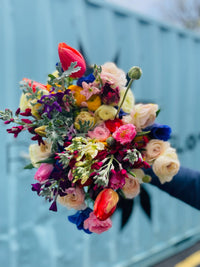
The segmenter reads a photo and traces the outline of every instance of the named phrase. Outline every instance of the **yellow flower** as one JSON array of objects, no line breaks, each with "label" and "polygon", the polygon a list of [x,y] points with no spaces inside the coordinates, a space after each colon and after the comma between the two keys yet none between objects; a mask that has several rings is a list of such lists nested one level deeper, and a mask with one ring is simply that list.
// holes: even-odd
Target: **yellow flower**
[{"label": "yellow flower", "polygon": [[96,111],[101,105],[101,99],[99,95],[94,95],[90,97],[88,101],[86,101],[88,106],[88,109],[92,111]]},{"label": "yellow flower", "polygon": [[84,153],[86,157],[93,158],[95,158],[97,155],[99,150],[104,150],[104,144],[100,142],[94,142],[96,143],[91,142],[87,142],[89,143],[83,148],[83,153]]},{"label": "yellow flower", "polygon": [[81,111],[75,119],[75,124],[74,122],[75,128],[79,130],[80,128],[80,121],[83,124],[87,122],[89,122],[89,124],[90,128],[88,129],[92,128],[95,124],[95,117],[90,113],[86,111]]},{"label": "yellow flower", "polygon": [[105,120],[103,121],[111,119],[112,120],[114,119],[117,112],[117,111],[113,106],[105,105],[101,105],[95,112],[95,116],[97,119],[98,120]]},{"label": "yellow flower", "polygon": [[39,135],[43,137],[46,137],[46,133],[45,130],[47,126],[43,125],[44,126],[37,127],[34,131]]},{"label": "yellow flower", "polygon": [[36,163],[47,158],[51,155],[51,144],[46,142],[45,141],[45,145],[41,144],[40,146],[37,144],[31,144],[29,147],[29,154],[31,162],[35,168],[37,168],[41,165]]},{"label": "yellow flower", "polygon": [[[134,96],[131,90],[129,89],[128,93],[127,94],[124,102],[121,108],[122,108],[124,112],[129,113],[132,111],[134,106],[135,102]],[[120,100],[118,105],[120,105],[126,90],[126,88],[121,90],[120,91]]]},{"label": "yellow flower", "polygon": [[76,103],[77,106],[81,106],[83,102],[86,102],[86,98],[85,96],[81,94],[81,92],[83,89],[83,88],[76,85],[71,85],[67,88],[70,89],[72,91],[74,99],[75,99]]}]

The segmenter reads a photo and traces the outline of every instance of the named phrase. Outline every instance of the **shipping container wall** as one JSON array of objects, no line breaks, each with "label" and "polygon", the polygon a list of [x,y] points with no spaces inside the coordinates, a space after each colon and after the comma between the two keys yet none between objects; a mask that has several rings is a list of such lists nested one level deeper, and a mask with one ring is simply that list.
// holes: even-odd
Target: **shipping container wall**
[{"label": "shipping container wall", "polygon": [[[137,102],[152,102],[158,103],[161,109],[159,121],[172,127],[173,133],[171,142],[177,149],[182,166],[200,170],[199,160],[200,156],[200,125],[199,121],[200,107],[200,37],[191,33],[152,20],[124,9],[109,4],[104,1],[74,0],[0,0],[0,70],[1,84],[0,111],[6,107],[16,110],[19,104],[20,92],[18,83],[24,76],[45,84],[48,73],[54,71],[55,64],[58,60],[57,47],[59,42],[64,42],[80,50],[86,59],[88,64],[102,64],[108,61],[114,61],[121,68],[127,72],[132,65],[139,65],[143,71],[142,78],[134,83],[133,90]],[[34,171],[23,170],[23,166],[28,163],[28,146],[30,142],[26,134],[16,139],[6,134],[6,127],[1,124],[0,139],[1,144],[0,209],[0,265],[10,267],[67,267],[109,267],[148,266],[184,247],[179,244],[188,244],[199,238],[200,232],[199,220],[200,216],[199,212],[162,192],[150,185],[146,185],[145,189],[150,198],[151,204],[152,219],[150,220],[142,208],[138,196],[135,200],[135,205],[130,219],[124,228],[120,231],[120,224],[122,215],[120,211],[114,215],[112,229],[101,235],[88,235],[76,230],[74,225],[70,224],[67,219],[68,215],[75,212],[59,207],[58,213],[53,213],[48,210],[49,205],[30,190],[33,182]]]}]

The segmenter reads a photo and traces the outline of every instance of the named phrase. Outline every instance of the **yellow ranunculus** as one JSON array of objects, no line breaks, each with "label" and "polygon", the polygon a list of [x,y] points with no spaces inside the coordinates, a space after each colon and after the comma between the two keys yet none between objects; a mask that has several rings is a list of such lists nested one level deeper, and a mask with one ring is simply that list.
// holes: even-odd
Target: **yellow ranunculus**
[{"label": "yellow ranunculus", "polygon": [[110,120],[114,119],[117,112],[117,111],[113,106],[105,105],[101,105],[95,112],[95,116],[97,119],[98,120],[105,120],[103,121],[107,120],[112,119]]},{"label": "yellow ranunculus", "polygon": [[92,111],[96,111],[101,105],[101,99],[99,95],[94,95],[90,97],[89,100],[87,100],[88,109]]},{"label": "yellow ranunculus", "polygon": [[71,85],[67,88],[70,89],[72,91],[74,99],[75,99],[76,103],[76,105],[80,107],[84,101],[84,103],[86,102],[86,98],[85,96],[81,94],[81,92],[83,89],[83,88],[76,85]]}]

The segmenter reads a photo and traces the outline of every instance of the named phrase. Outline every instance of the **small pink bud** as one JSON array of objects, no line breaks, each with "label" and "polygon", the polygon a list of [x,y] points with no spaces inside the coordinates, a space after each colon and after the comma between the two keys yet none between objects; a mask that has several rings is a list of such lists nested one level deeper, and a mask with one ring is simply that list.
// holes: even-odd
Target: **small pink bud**
[{"label": "small pink bud", "polygon": [[51,173],[54,168],[54,166],[52,164],[42,163],[35,174],[34,179],[35,179],[41,183],[47,180],[49,177]]}]

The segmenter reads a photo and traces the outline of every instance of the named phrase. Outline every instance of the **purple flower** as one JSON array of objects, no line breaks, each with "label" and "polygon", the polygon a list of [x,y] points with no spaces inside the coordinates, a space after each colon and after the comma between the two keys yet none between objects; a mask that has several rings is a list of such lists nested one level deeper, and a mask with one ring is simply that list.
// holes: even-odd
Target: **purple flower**
[{"label": "purple flower", "polygon": [[88,217],[89,219],[89,216],[92,211],[93,210],[89,208],[85,208],[87,209],[79,211],[75,214],[70,216],[68,216],[68,220],[72,223],[76,224],[78,230],[82,230],[87,233],[89,234],[93,233],[88,230],[89,229],[84,229],[84,222]]},{"label": "purple flower", "polygon": [[41,186],[41,184],[39,183],[34,183],[36,184],[31,184],[32,186],[32,191],[36,191],[38,195],[40,194]]},{"label": "purple flower", "polygon": [[38,99],[38,103],[43,104],[44,106],[43,113],[47,113],[48,118],[51,118],[51,112],[55,110],[59,111],[57,112],[62,112],[62,107],[65,107],[66,105],[66,103],[64,103],[64,97],[65,95],[69,95],[70,91],[71,90],[67,90],[64,92],[58,92],[54,94],[48,95],[43,95],[39,101]]},{"label": "purple flower", "polygon": [[53,201],[49,209],[49,210],[53,210],[51,211],[57,212],[57,206],[56,201]]}]

